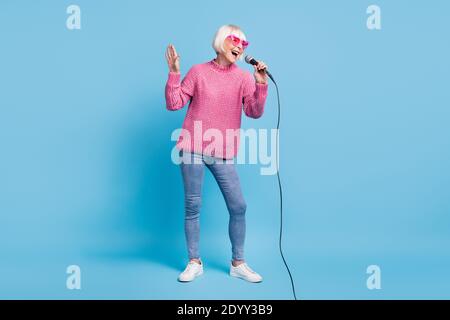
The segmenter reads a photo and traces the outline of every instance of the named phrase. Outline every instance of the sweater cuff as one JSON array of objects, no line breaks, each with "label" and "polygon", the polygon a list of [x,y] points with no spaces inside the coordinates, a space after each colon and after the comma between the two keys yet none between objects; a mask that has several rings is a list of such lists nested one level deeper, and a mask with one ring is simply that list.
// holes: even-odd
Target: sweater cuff
[{"label": "sweater cuff", "polygon": [[265,84],[259,83],[256,82],[256,90],[258,94],[263,96],[267,96],[268,90],[268,83]]},{"label": "sweater cuff", "polygon": [[180,73],[169,71],[168,78],[167,84],[168,83],[170,85],[176,85],[180,83],[181,75],[181,73]]}]

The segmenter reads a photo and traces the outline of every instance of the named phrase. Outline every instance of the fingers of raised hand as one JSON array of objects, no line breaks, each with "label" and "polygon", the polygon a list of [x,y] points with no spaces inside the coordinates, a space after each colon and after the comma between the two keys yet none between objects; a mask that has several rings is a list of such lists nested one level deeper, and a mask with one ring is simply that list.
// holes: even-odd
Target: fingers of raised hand
[{"label": "fingers of raised hand", "polygon": [[170,45],[172,57],[175,59],[178,57],[179,57],[174,46],[172,45]]},{"label": "fingers of raised hand", "polygon": [[169,44],[166,51],[166,58],[169,63],[175,63],[180,57],[177,53],[175,47],[171,44]]}]

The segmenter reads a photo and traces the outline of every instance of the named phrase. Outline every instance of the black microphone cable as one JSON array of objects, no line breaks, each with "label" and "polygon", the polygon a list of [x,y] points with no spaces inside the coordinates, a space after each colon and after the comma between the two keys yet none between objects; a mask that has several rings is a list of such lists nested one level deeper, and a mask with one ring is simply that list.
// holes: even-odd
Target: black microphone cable
[{"label": "black microphone cable", "polygon": [[[284,256],[282,249],[282,242],[283,220],[283,207],[282,188],[280,176],[279,171],[279,156],[278,158],[279,153],[278,149],[279,139],[279,129],[281,109],[280,104],[280,99],[279,90],[276,82],[271,74],[267,69],[265,72],[275,85],[277,94],[278,110],[277,130],[276,139],[276,151],[277,175],[279,188],[280,200],[280,220],[279,243],[279,251],[290,278],[291,285],[293,294],[295,300],[297,300],[293,278],[288,265]],[[252,65],[257,65],[258,61],[251,56],[247,55],[244,61]]]},{"label": "black microphone cable", "polygon": [[279,129],[281,109],[280,104],[280,99],[279,90],[276,82],[270,73],[266,71],[267,74],[274,84],[276,88],[277,95],[278,109],[277,129],[276,140],[276,153],[277,175],[279,188],[280,202],[280,220],[279,243],[279,251],[290,278],[291,285],[294,298],[294,300],[297,300],[296,294],[295,287],[292,275],[283,253],[282,248],[282,243],[283,221],[283,207],[282,188],[280,176],[279,171],[279,153],[278,149],[279,141]]}]

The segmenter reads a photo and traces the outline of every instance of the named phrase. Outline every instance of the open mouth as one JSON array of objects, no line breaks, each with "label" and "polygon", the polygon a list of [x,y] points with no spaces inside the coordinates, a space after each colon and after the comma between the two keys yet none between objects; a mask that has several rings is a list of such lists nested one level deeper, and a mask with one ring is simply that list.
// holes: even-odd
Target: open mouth
[{"label": "open mouth", "polygon": [[232,55],[236,58],[238,57],[239,53],[240,52],[235,51],[231,51]]}]

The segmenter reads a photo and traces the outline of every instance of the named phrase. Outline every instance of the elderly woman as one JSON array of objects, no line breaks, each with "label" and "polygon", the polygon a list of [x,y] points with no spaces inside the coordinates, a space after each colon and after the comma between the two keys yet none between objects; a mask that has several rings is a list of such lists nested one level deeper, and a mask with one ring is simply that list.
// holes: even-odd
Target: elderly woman
[{"label": "elderly woman", "polygon": [[[203,273],[203,264],[200,258],[199,248],[201,193],[205,166],[210,170],[218,184],[225,200],[229,214],[229,235],[231,243],[232,257],[230,268],[230,275],[252,282],[262,282],[262,277],[250,268],[244,259],[244,245],[246,226],[245,218],[246,204],[241,190],[239,178],[232,160],[236,156],[239,143],[239,134],[227,139],[226,130],[240,130],[242,109],[246,115],[252,118],[259,118],[263,113],[268,90],[267,76],[265,71],[266,65],[261,60],[254,67],[254,74],[240,68],[236,64],[237,60],[242,60],[244,52],[249,43],[241,29],[234,25],[224,25],[216,32],[212,45],[217,55],[213,60],[192,66],[184,78],[180,82],[180,58],[174,46],[170,44],[165,52],[169,70],[168,78],[165,89],[166,106],[168,110],[179,110],[189,101],[189,105],[182,129],[186,134],[181,134],[176,144],[181,160],[180,166],[184,184],[185,230],[189,261],[184,271],[179,275],[178,280],[184,282],[191,281]],[[212,148],[203,136],[197,137],[194,131],[199,128],[206,130],[214,130],[222,135],[223,139],[218,139]]]}]

